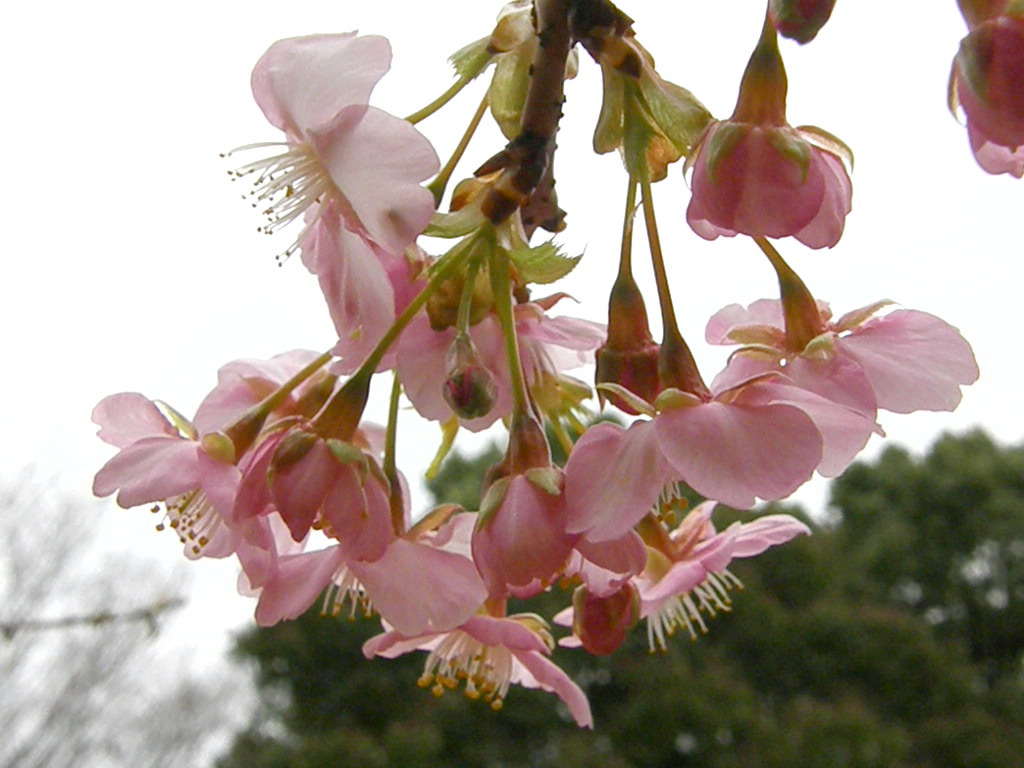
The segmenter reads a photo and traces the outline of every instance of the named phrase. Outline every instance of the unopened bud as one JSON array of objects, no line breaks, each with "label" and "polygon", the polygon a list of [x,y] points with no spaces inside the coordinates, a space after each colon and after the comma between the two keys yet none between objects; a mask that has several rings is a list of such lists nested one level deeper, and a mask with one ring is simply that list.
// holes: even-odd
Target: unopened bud
[{"label": "unopened bud", "polygon": [[443,395],[448,404],[460,418],[471,419],[483,417],[491,411],[497,398],[497,389],[493,377],[480,361],[478,352],[467,334],[458,334],[448,352],[448,376],[444,384]]},{"label": "unopened bud", "polygon": [[[648,402],[654,402],[660,392],[658,365],[659,345],[652,341],[628,350],[617,350],[606,344],[598,349],[596,356],[596,372],[595,381],[599,384],[606,383],[619,384]],[[635,409],[622,399],[611,393],[599,389],[599,396],[603,401],[606,397],[617,407],[627,413],[637,415]]]},{"label": "unopened bud", "polygon": [[769,0],[769,16],[772,26],[782,35],[803,44],[811,41],[830,18],[835,4],[835,0]]},{"label": "unopened bud", "polygon": [[594,655],[609,655],[621,646],[629,632],[639,620],[641,607],[639,593],[632,583],[628,582],[611,596],[599,597],[594,595],[584,586],[578,587],[573,596],[573,631],[588,652]]}]

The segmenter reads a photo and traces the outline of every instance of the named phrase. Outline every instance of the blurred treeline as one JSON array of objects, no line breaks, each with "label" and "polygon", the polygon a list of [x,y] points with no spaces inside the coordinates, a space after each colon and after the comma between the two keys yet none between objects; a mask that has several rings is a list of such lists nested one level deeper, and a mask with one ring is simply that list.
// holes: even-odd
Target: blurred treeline
[{"label": "blurred treeline", "polygon": [[[498,713],[453,691],[438,700],[416,686],[425,655],[367,662],[360,653],[361,642],[379,631],[377,622],[324,619],[314,611],[297,621],[240,636],[236,653],[255,664],[262,701],[248,729],[239,734],[219,768],[665,768],[680,766],[727,768],[1009,768],[1024,766],[1024,447],[1000,448],[981,432],[941,439],[923,459],[891,447],[873,464],[856,464],[833,485],[828,515],[811,523],[816,532],[730,568],[747,586],[734,596],[733,611],[710,622],[710,633],[696,642],[678,633],[666,653],[649,654],[644,626],[638,626],[625,647],[607,659],[558,648],[554,657],[588,693],[597,722],[594,732],[577,730],[553,695],[514,688]],[[471,481],[492,456],[450,459],[433,489],[474,509],[478,491]],[[549,616],[570,598],[557,590],[534,608]],[[807,517],[801,510],[776,504],[761,511],[785,511]],[[737,516],[721,509],[715,521],[723,526]]]}]

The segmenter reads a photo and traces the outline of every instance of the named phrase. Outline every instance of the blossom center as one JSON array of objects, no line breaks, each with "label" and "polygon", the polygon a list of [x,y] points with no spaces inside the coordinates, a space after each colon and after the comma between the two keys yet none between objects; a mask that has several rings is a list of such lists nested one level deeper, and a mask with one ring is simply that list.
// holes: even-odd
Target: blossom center
[{"label": "blossom center", "polygon": [[[166,527],[170,527],[178,535],[179,539],[190,551],[192,555],[200,555],[203,549],[214,536],[222,523],[222,519],[205,493],[198,489],[168,499],[164,502],[166,526],[163,521],[156,526],[158,531],[162,531]],[[152,512],[160,511],[160,505],[154,505]]]},{"label": "blossom center", "polygon": [[466,697],[476,700],[482,697],[496,710],[500,710],[512,679],[513,665],[513,656],[510,650],[503,646],[488,646],[461,630],[454,630],[443,638],[435,649],[430,652],[426,662],[424,672],[416,684],[423,688],[431,686],[432,693],[439,698],[446,690],[457,688],[460,683],[464,683]]}]

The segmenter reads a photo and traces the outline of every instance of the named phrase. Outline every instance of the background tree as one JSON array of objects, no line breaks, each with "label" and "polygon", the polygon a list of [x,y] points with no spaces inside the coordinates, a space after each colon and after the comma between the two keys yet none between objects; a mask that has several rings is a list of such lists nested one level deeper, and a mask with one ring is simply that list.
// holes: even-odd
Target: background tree
[{"label": "background tree", "polygon": [[[244,634],[237,651],[255,664],[262,700],[260,715],[238,738],[219,768],[353,766],[550,768],[665,768],[681,766],[785,768],[1003,768],[1020,764],[1024,748],[1024,696],[1019,661],[1020,645],[1008,631],[989,643],[999,627],[1012,628],[1020,596],[1015,584],[1024,519],[1017,511],[1023,502],[1020,448],[999,448],[979,432],[940,440],[926,458],[914,459],[901,449],[890,449],[874,465],[858,464],[833,488],[834,513],[814,533],[733,568],[747,588],[734,596],[733,611],[710,622],[710,635],[695,643],[677,635],[665,653],[651,654],[641,627],[612,658],[598,658],[558,649],[555,658],[588,691],[597,724],[595,732],[579,731],[549,695],[526,690],[512,691],[499,714],[451,693],[438,700],[414,688],[424,656],[365,663],[358,652],[362,641],[378,631],[374,622],[338,622],[310,613],[298,621]],[[434,488],[475,475],[494,459],[453,456]],[[544,610],[557,611],[569,596],[553,591]],[[462,488],[462,501],[474,506],[476,489]],[[732,513],[721,509],[720,525],[728,524]],[[776,505],[763,511],[803,512]]]},{"label": "background tree", "polygon": [[162,573],[137,554],[101,549],[102,512],[95,501],[76,502],[50,491],[27,474],[0,489],[0,715],[4,736],[0,741],[0,766],[7,768],[69,768],[81,766],[173,768],[204,763],[221,748],[226,732],[236,724],[239,697],[246,701],[247,679],[232,667],[202,679],[189,669],[181,653],[160,642],[162,625],[181,602],[178,591],[187,589],[180,570]]}]

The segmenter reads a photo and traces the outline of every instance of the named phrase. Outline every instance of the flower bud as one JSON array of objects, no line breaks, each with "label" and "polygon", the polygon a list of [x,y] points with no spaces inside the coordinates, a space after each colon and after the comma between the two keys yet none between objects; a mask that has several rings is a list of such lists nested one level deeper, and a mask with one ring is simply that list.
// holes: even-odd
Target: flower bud
[{"label": "flower bud", "polygon": [[773,27],[782,35],[803,44],[811,42],[831,16],[836,0],[769,0],[769,18]]},{"label": "flower bud", "polygon": [[447,403],[459,417],[467,419],[479,418],[488,414],[494,406],[497,396],[496,384],[491,374],[482,364],[474,344],[467,334],[458,334],[448,351],[448,375],[444,384],[443,395]]},{"label": "flower bud", "polygon": [[616,592],[609,596],[601,597],[591,594],[586,586],[579,586],[573,596],[573,631],[587,651],[594,655],[609,655],[621,646],[629,632],[639,620],[641,608],[639,594],[632,582],[628,582]]},{"label": "flower bud", "polygon": [[[649,328],[646,309],[641,292],[632,277],[620,275],[613,286],[609,300],[608,340],[596,352],[596,384],[607,383],[619,384],[649,402],[653,402],[660,390],[657,364],[659,347],[653,340]],[[631,414],[636,414],[635,410],[620,397],[599,391],[602,402],[606,396],[620,409]]]}]

